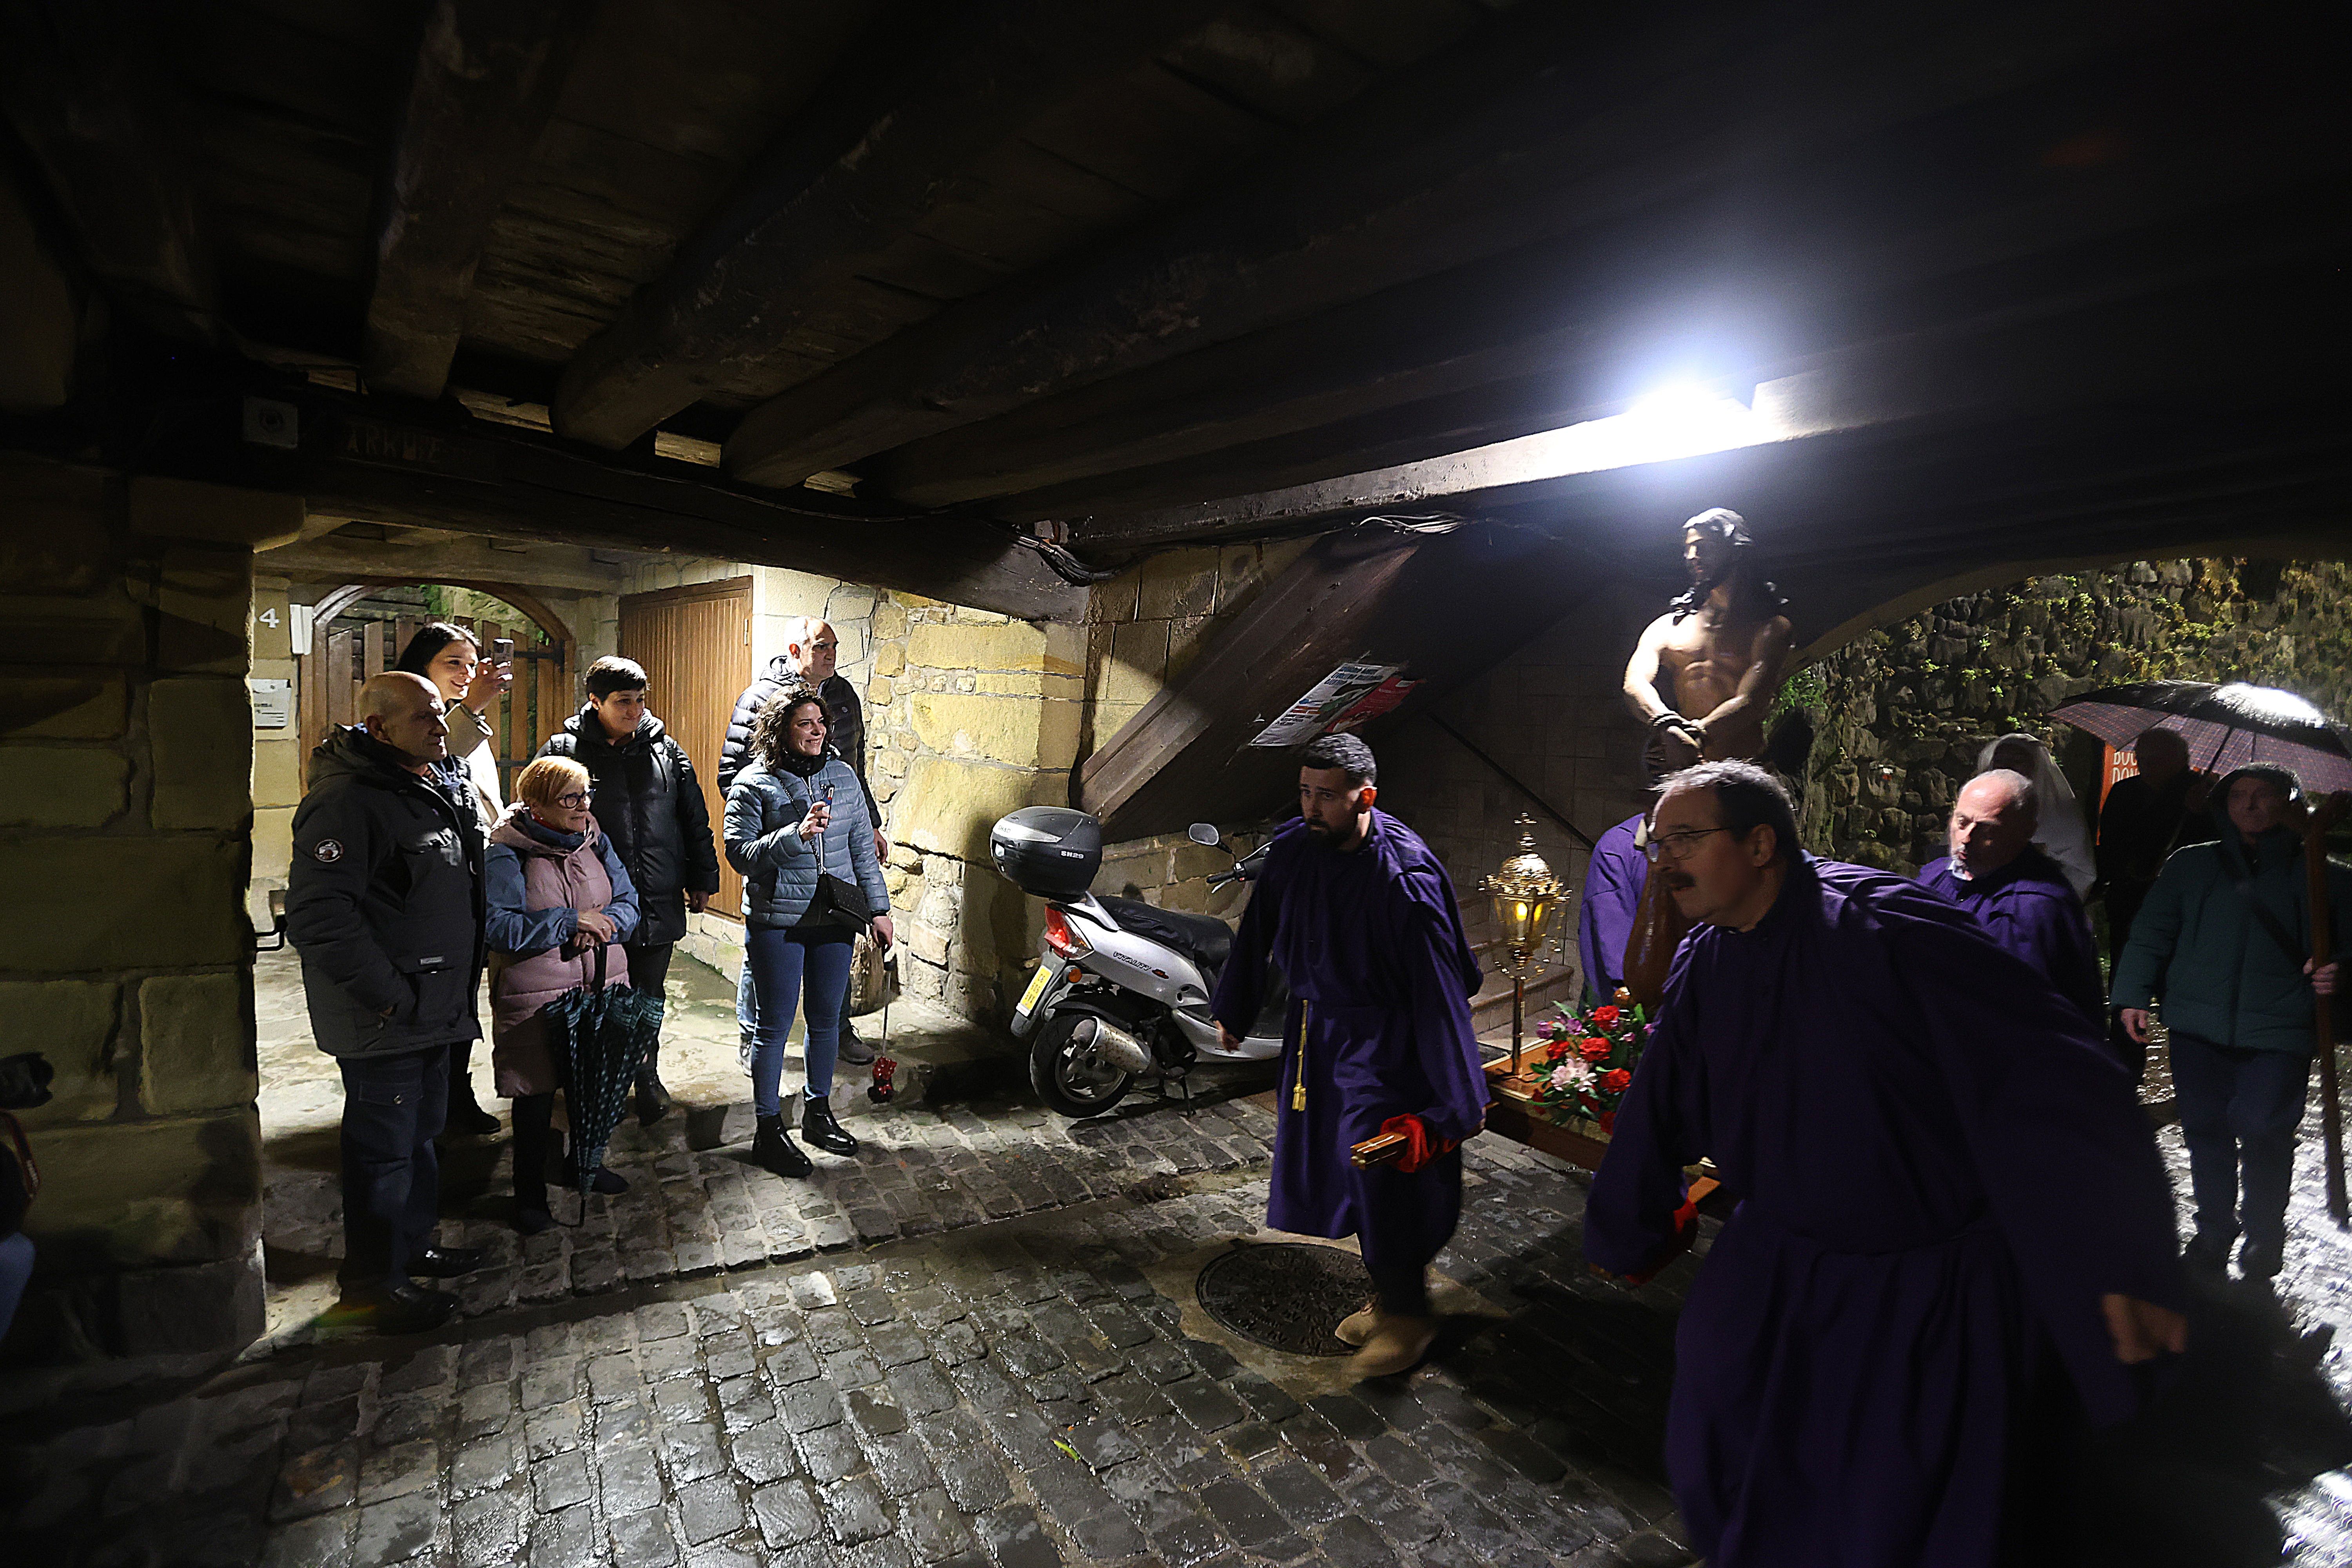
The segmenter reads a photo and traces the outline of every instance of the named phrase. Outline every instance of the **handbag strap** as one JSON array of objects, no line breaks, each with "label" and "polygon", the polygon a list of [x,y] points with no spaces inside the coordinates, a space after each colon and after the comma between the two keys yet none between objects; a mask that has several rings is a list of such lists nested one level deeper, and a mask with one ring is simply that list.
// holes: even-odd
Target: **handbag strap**
[{"label": "handbag strap", "polygon": [[2231,888],[2258,923],[2292,963],[2298,968],[2312,956],[2298,943],[2283,924],[2253,894],[2252,874],[2242,870],[2238,862],[2225,847],[2222,852],[2223,863]]}]

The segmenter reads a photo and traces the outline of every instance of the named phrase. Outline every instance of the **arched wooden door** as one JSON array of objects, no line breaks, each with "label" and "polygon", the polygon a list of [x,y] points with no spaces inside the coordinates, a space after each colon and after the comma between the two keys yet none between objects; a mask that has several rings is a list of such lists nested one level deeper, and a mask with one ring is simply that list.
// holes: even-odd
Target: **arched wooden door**
[{"label": "arched wooden door", "polygon": [[[437,584],[468,589],[502,600],[527,616],[527,624],[511,626],[479,617],[457,617],[455,622],[477,636],[487,648],[496,637],[516,635],[515,686],[488,713],[494,728],[502,791],[510,800],[513,776],[575,706],[577,643],[563,619],[532,595],[505,584],[439,578]],[[353,580],[321,596],[314,606],[310,644],[301,653],[298,679],[300,729],[305,758],[333,726],[354,722],[357,689],[369,677],[392,668],[407,638],[425,620],[381,621],[335,633],[331,625],[347,608],[379,588],[431,585],[412,578],[380,577]],[[536,643],[526,635],[534,626],[545,638]]]}]

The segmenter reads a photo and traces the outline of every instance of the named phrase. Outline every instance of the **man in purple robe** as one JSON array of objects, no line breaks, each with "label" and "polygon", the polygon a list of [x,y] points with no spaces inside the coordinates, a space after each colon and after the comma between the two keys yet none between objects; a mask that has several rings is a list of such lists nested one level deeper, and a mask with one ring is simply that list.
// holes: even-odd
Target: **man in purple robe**
[{"label": "man in purple robe", "polygon": [[1916,880],[1973,915],[1997,944],[2034,969],[2103,1033],[2107,1026],[2105,992],[2088,918],[2064,870],[2032,842],[2039,817],[2037,792],[2032,781],[2012,770],[1994,769],[1969,780],[1957,796],[1949,825],[1949,855],[1923,868]]},{"label": "man in purple robe", "polygon": [[1648,868],[1639,840],[1645,814],[1638,814],[1604,831],[1591,852],[1580,898],[1578,942],[1584,984],[1595,1004],[1610,1003],[1623,982],[1624,956]]},{"label": "man in purple robe", "polygon": [[[1394,817],[1375,809],[1375,760],[1356,736],[1324,736],[1305,750],[1300,774],[1300,819],[1276,834],[1211,1005],[1228,1041],[1257,1016],[1270,958],[1287,979],[1294,999],[1286,1026],[1267,1224],[1279,1230],[1331,1237],[1356,1235],[1377,1302],[1341,1325],[1340,1336],[1362,1346],[1350,1367],[1359,1379],[1409,1371],[1427,1351],[1438,1326],[1427,1295],[1426,1268],[1454,1232],[1461,1196],[1460,1142],[1481,1129],[1489,1095],[1467,1005],[1481,979],[1445,868],[1417,836]],[[1404,1136],[1407,1153],[1395,1163],[1356,1169],[1350,1147],[1387,1131]]]},{"label": "man in purple robe", "polygon": [[1695,930],[1685,940],[1587,1205],[1585,1251],[1602,1270],[1646,1279],[1688,1244],[1696,1224],[1685,1195],[1684,1167],[1708,1155],[1740,1202],[1697,1272],[1680,1319],[1665,1460],[1692,1543],[1714,1567],[1980,1568],[2016,1550],[2049,1475],[2021,1451],[2083,1416],[2113,1422],[2137,1407],[2137,1366],[2186,1345],[2170,1194],[2151,1133],[2124,1074],[2080,1012],[1952,905],[1894,875],[1804,856],[1785,794],[1751,764],[1716,762],[1664,782],[1650,851]]}]

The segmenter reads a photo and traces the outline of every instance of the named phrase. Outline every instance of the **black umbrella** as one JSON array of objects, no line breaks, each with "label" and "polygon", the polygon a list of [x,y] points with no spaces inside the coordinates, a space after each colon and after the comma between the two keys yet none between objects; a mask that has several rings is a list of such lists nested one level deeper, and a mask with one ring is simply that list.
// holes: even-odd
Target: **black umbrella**
[{"label": "black umbrella", "polygon": [[605,987],[605,945],[596,947],[593,984],[559,996],[543,1008],[551,1050],[562,1081],[572,1128],[571,1151],[584,1215],[585,1198],[639,1071],[657,1038],[665,1006],[659,994],[626,987]]},{"label": "black umbrella", "polygon": [[2306,790],[2316,795],[2352,789],[2352,748],[2344,732],[2306,700],[2284,690],[2242,683],[2228,684],[2165,680],[2115,687],[2091,692],[2054,709],[2051,716],[2090,732],[2119,749],[2128,749],[2138,735],[2151,728],[2169,729],[2183,735],[2193,767],[2216,775],[2257,762],[2293,769]]}]

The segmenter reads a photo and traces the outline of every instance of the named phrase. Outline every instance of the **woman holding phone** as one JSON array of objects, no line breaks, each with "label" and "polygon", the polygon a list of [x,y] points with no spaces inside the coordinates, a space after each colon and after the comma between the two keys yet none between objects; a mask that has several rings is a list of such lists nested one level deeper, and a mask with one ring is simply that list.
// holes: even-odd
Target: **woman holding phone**
[{"label": "woman holding phone", "polygon": [[[746,880],[747,962],[752,979],[755,1042],[752,1067],[756,1130],[753,1158],[779,1176],[806,1176],[814,1165],[786,1132],[781,1091],[785,1044],[796,1009],[807,1019],[800,1120],[802,1135],[816,1147],[842,1155],[855,1154],[858,1143],[835,1119],[829,1102],[855,934],[868,923],[885,948],[894,938],[887,894],[856,774],[828,749],[829,712],[824,700],[807,687],[788,687],[766,701],[754,722],[750,745],[752,761],[736,777],[728,794],[725,831],[727,857]],[[835,816],[835,800],[860,806]]]},{"label": "woman holding phone", "polygon": [[[473,854],[478,865],[483,840],[502,818],[503,807],[494,749],[488,744],[493,728],[482,713],[512,681],[509,666],[502,662],[483,668],[478,642],[470,632],[446,622],[433,622],[411,636],[394,668],[421,677],[433,684],[445,703],[448,757],[441,763],[443,789],[462,807],[469,801],[478,820]],[[499,1119],[479,1105],[471,1079],[470,1048],[453,1049],[445,1132],[488,1136],[499,1131]],[[500,638],[508,653],[512,644]]]},{"label": "woman holding phone", "polygon": [[498,657],[485,663],[479,643],[470,632],[446,622],[434,622],[413,635],[394,668],[423,677],[436,687],[446,709],[448,754],[463,764],[476,792],[486,827],[499,821],[504,810],[495,748],[488,744],[495,731],[485,712],[511,685],[511,639],[500,638]]}]

